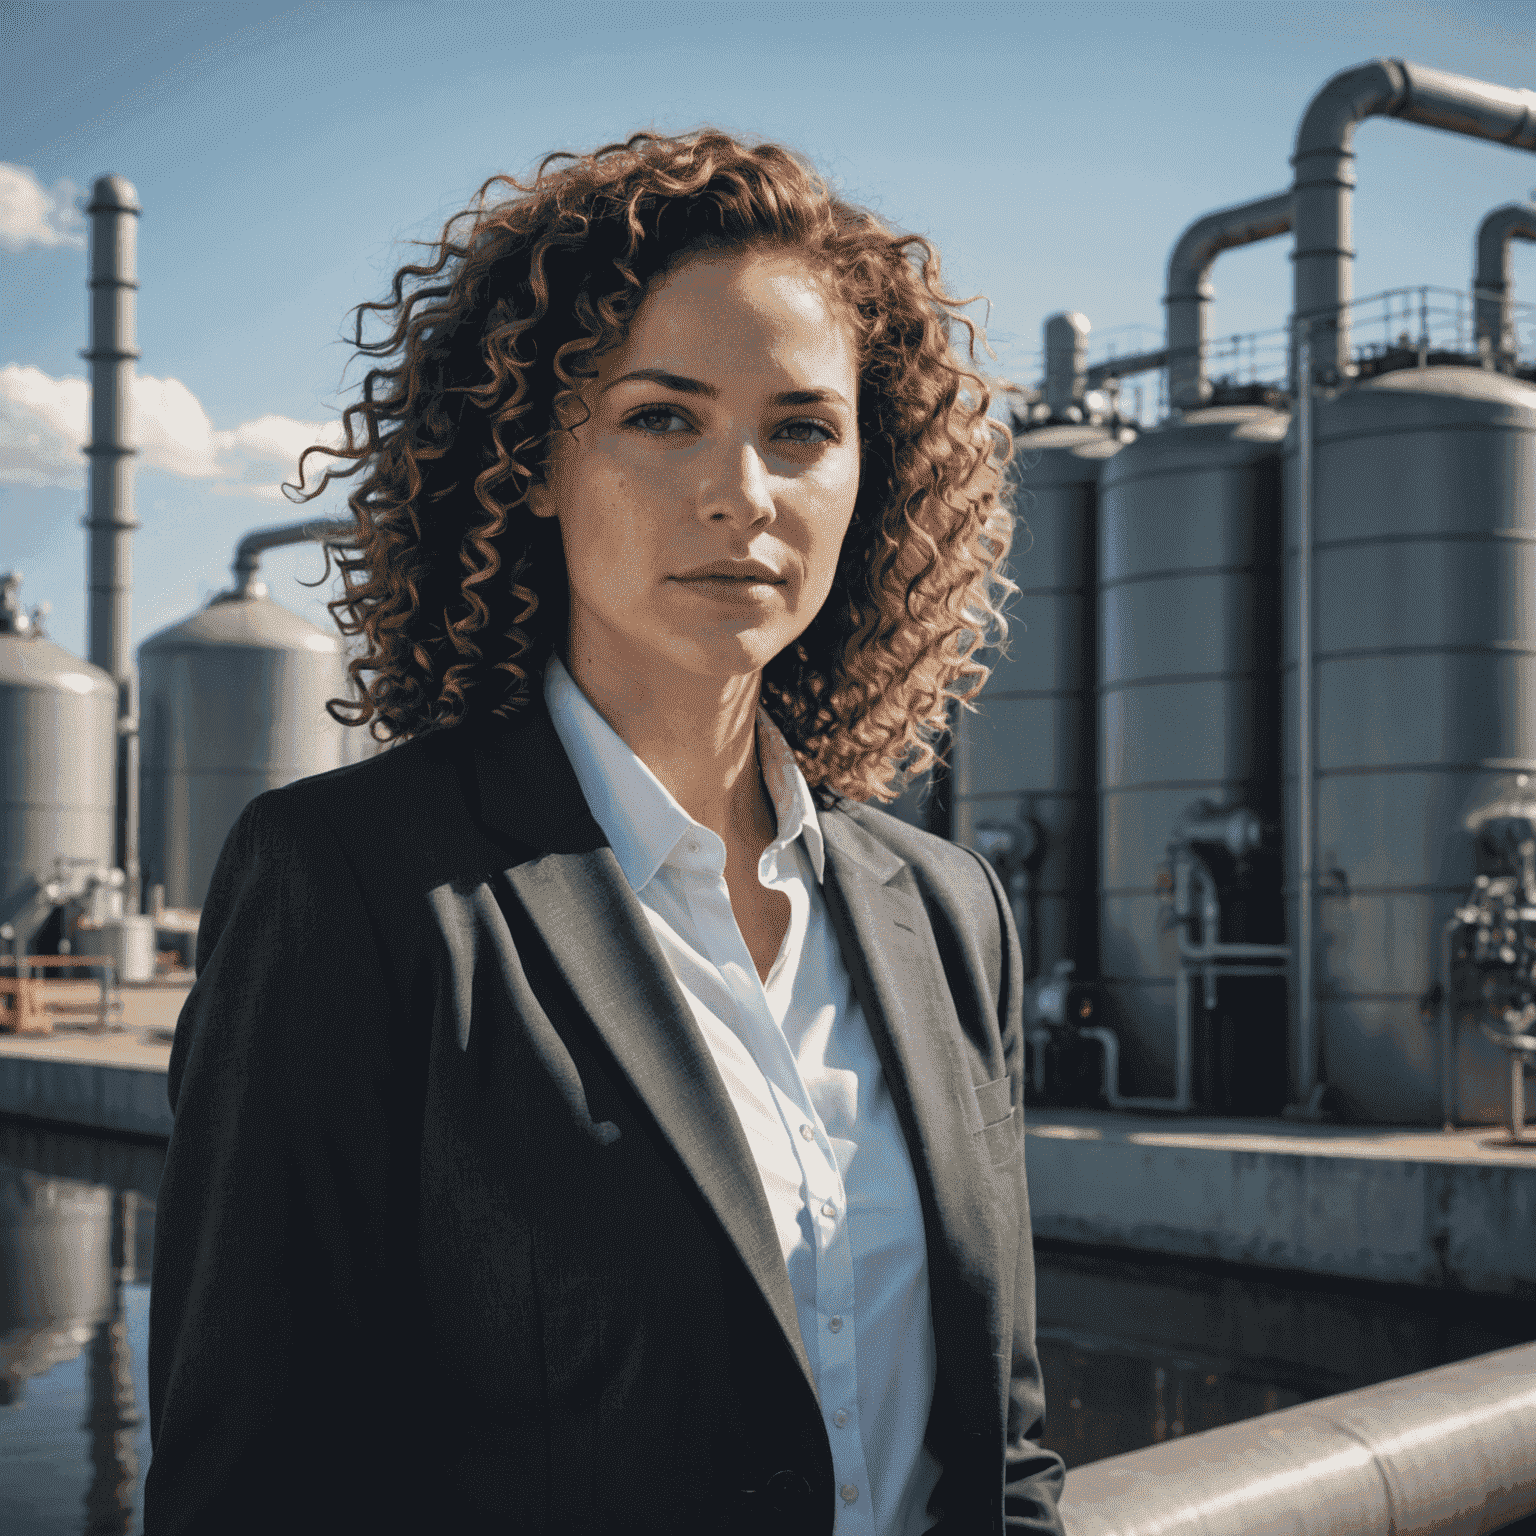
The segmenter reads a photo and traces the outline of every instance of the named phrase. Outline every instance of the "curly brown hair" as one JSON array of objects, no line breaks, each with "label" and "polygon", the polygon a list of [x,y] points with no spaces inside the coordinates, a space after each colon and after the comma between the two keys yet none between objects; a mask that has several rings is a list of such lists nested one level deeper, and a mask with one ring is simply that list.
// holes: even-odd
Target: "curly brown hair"
[{"label": "curly brown hair", "polygon": [[[557,526],[523,507],[530,485],[541,483],[561,413],[625,329],[650,287],[695,251],[791,249],[829,280],[852,318],[858,345],[861,481],[830,597],[806,631],[765,668],[762,701],[818,791],[886,800],[935,761],[953,700],[968,701],[989,675],[977,652],[1007,637],[1000,603],[1014,588],[1003,572],[1013,524],[1001,493],[1013,439],[989,413],[992,387],[952,346],[953,324],[965,325],[972,366],[979,330],[940,284],[938,255],[922,236],[895,233],[868,211],[836,198],[812,167],[788,149],[707,129],[673,137],[643,132],[585,155],[549,154],[529,185],[503,174],[486,180],[474,204],[448,221],[429,261],[399,269],[388,300],[357,306],[353,344],[373,365],[342,419],[346,445],[305,450],[293,499],[308,502],[337,478],[366,472],[347,500],[356,520],[338,557],[344,595],[328,604],[343,634],[366,639],[348,674],[361,699],[329,701],[331,716],[386,741],[518,708],[551,650],[563,641],[569,600]],[[351,462],[304,491],[304,461],[314,452]],[[378,311],[391,327],[380,341],[363,341],[364,316]],[[487,203],[497,184],[515,195]]]}]

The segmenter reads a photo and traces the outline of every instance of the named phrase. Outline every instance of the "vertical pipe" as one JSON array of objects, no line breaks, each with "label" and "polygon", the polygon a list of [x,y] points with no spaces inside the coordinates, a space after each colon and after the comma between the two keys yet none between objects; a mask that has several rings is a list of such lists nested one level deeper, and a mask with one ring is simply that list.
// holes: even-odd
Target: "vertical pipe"
[{"label": "vertical pipe", "polygon": [[1045,397],[1053,418],[1068,418],[1068,413],[1075,408],[1080,412],[1087,387],[1087,340],[1091,327],[1088,318],[1079,312],[1062,312],[1047,318],[1044,329],[1046,358],[1045,375]]},{"label": "vertical pipe", "polygon": [[1476,264],[1473,282],[1476,314],[1476,339],[1479,344],[1486,339],[1496,361],[1513,361],[1518,350],[1513,321],[1513,287],[1511,276],[1510,248],[1513,239],[1536,240],[1536,203],[1506,205],[1489,212],[1480,225],[1475,244]]},{"label": "vertical pipe", "polygon": [[1298,858],[1297,891],[1297,989],[1295,1059],[1297,1104],[1310,1107],[1317,1084],[1317,1032],[1314,947],[1315,925],[1315,859],[1312,552],[1314,419],[1312,322],[1298,317],[1299,337],[1296,405],[1297,415],[1297,459],[1295,487],[1297,542],[1297,668],[1296,699]]},{"label": "vertical pipe", "polygon": [[1223,251],[1249,245],[1291,230],[1293,194],[1290,189],[1208,214],[1195,221],[1181,235],[1169,256],[1165,300],[1170,403],[1177,409],[1195,409],[1213,393],[1207,379],[1206,342],[1208,308],[1215,292],[1209,276],[1217,256]]},{"label": "vertical pipe", "polygon": [[136,358],[136,235],[140,206],[134,186],[118,175],[104,175],[95,182],[88,212],[91,218],[89,280],[91,321],[89,349],[83,355],[91,365],[91,440],[85,451],[89,459],[87,659],[113,676],[118,688],[116,862],[126,875],[126,908],[135,914],[139,909],[137,684],[131,645],[131,539],[139,524],[133,509],[134,459],[132,397]]}]

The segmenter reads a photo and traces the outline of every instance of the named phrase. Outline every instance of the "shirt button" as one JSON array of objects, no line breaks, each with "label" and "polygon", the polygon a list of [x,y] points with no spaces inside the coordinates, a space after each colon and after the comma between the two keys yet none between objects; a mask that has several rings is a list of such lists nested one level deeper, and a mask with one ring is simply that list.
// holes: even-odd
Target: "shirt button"
[{"label": "shirt button", "polygon": [[808,1124],[802,1124],[799,1128],[800,1133],[804,1140],[810,1141],[814,1139],[814,1132],[812,1127]]},{"label": "shirt button", "polygon": [[823,1203],[821,1210],[822,1214],[829,1218],[834,1218],[837,1214],[837,1208],[832,1202],[828,1201]]},{"label": "shirt button", "polygon": [[858,1496],[858,1490],[856,1486],[851,1484],[844,1484],[840,1490],[841,1496],[846,1504],[852,1505],[856,1500]]},{"label": "shirt button", "polygon": [[840,1332],[843,1322],[842,1317],[835,1315],[829,1319],[828,1327],[830,1331],[834,1333]]},{"label": "shirt button", "polygon": [[833,1421],[835,1426],[840,1428],[846,1426],[849,1416],[846,1410],[838,1410],[833,1416]]}]

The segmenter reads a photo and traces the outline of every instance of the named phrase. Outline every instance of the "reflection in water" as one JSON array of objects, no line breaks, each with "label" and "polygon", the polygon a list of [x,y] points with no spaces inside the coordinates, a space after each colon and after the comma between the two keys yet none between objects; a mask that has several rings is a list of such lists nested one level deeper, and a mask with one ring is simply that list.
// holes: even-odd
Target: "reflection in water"
[{"label": "reflection in water", "polygon": [[1041,1242],[1036,1248],[1038,1342],[1047,1393],[1046,1443],[1071,1467],[1282,1408],[1536,1339],[1536,1316],[1527,1304],[1507,1298],[1352,1282],[1127,1255]]},{"label": "reflection in water", "polygon": [[111,1240],[111,1306],[99,1322],[91,1346],[89,1411],[81,1427],[88,1432],[93,1475],[86,1497],[85,1536],[120,1536],[133,1528],[139,1472],[134,1447],[136,1429],[143,1419],[135,1404],[123,1308],[123,1283],[133,1278],[125,1257],[132,1252],[138,1194],[127,1189],[113,1194]]},{"label": "reflection in water", "polygon": [[[1501,1298],[1348,1283],[1041,1244],[1036,1249],[1038,1338],[1049,1408],[1044,1442],[1071,1466],[1536,1338],[1536,1317],[1526,1305]],[[144,1379],[147,1301],[155,1199],[164,1162],[164,1145],[47,1131],[0,1121],[0,1529],[7,1536],[125,1536],[137,1528],[147,1454],[147,1406],[133,1386]]]},{"label": "reflection in water", "polygon": [[[65,1530],[95,1536],[124,1536],[136,1528],[141,1501],[139,1444],[145,1422],[135,1394],[124,1290],[147,1281],[152,1244],[153,1202],[164,1160],[164,1146],[57,1133],[0,1122],[0,1470],[0,1524],[22,1536]],[[73,1366],[84,1388],[68,1419],[59,1424],[56,1410],[70,1401],[50,1392],[41,1412],[28,1406],[29,1385],[69,1374]],[[72,1516],[60,1509],[59,1489],[75,1483]]]}]

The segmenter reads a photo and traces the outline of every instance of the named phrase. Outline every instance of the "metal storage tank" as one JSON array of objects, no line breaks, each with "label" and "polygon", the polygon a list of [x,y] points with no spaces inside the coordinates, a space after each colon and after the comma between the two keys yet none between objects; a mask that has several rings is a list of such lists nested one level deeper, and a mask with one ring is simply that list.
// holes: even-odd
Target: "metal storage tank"
[{"label": "metal storage tank", "polygon": [[[1264,405],[1219,405],[1186,411],[1139,438],[1107,463],[1099,486],[1099,944],[1104,1013],[1121,1041],[1121,1091],[1132,1097],[1170,1097],[1175,1093],[1176,981],[1180,964],[1177,932],[1169,920],[1168,848],[1182,819],[1202,798],[1220,807],[1244,806],[1277,828],[1280,814],[1279,590],[1281,449],[1289,414]],[[1225,1106],[1243,1112],[1277,1112],[1285,1097],[1285,998],[1274,978],[1222,980],[1220,1013],[1203,1027],[1222,1029],[1243,1060],[1246,1101]],[[1225,936],[1263,944],[1281,942],[1280,872],[1276,863],[1267,899],[1261,881],[1245,912],[1246,931]],[[1201,1041],[1195,1060],[1211,1060],[1211,1042]]]},{"label": "metal storage tank", "polygon": [[961,715],[954,753],[954,839],[971,845],[980,822],[1034,819],[1043,833],[1027,931],[1022,933],[1031,975],[1049,976],[1058,960],[1071,959],[1081,977],[1096,970],[1095,918],[1096,816],[1094,789],[1094,598],[1096,490],[1102,468],[1123,448],[1115,434],[1101,425],[1060,423],[1021,433],[1016,440],[1015,545],[1010,567],[1021,591],[1010,607],[1009,657],[988,656],[995,669],[977,702],[978,713]]},{"label": "metal storage tank", "polygon": [[147,884],[162,884],[169,907],[200,908],[224,839],[243,808],[256,794],[342,765],[346,758],[345,730],[324,711],[327,699],[345,696],[346,677],[340,641],[268,598],[263,583],[252,582],[213,598],[203,610],[145,640],[139,651],[141,715],[141,856]]},{"label": "metal storage tank", "polygon": [[19,599],[20,577],[12,573],[0,579],[0,922],[11,924],[23,949],[53,906],[36,899],[40,888],[54,877],[58,860],[78,870],[113,865],[114,847],[117,687],[110,676],[46,638],[36,623],[22,612]]},{"label": "metal storage tank", "polygon": [[[1441,928],[1475,878],[1475,847],[1463,819],[1522,773],[1536,773],[1536,387],[1473,367],[1425,367],[1382,373],[1315,402],[1313,500],[1316,921],[1315,997],[1321,1073],[1352,1118],[1381,1123],[1440,1124],[1440,1025],[1429,995],[1438,977]],[[1461,1120],[1495,1124],[1506,1117],[1505,1054],[1474,1031],[1462,1031],[1456,1055]],[[1295,806],[1296,741],[1287,731],[1287,895],[1293,914],[1301,850]],[[1296,606],[1294,435],[1287,447],[1287,615]],[[1287,720],[1295,709],[1296,626],[1287,624]]]}]

